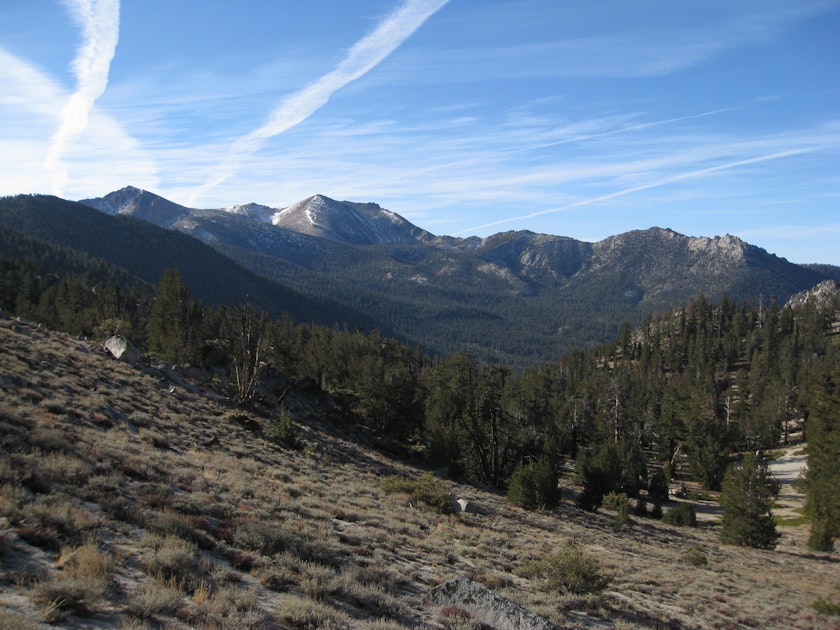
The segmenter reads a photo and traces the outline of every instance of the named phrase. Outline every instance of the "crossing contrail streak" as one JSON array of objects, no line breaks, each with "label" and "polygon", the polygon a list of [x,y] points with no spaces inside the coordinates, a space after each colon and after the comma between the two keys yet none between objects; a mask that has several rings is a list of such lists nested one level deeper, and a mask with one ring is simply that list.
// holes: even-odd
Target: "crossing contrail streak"
[{"label": "crossing contrail streak", "polygon": [[61,111],[59,128],[52,137],[45,164],[46,169],[52,174],[52,186],[54,194],[61,195],[69,177],[62,161],[69,148],[85,132],[94,103],[104,92],[107,86],[111,60],[114,56],[118,39],[120,6],[118,0],[72,0],[67,3],[82,28],[83,40],[74,60],[73,67],[77,85]]},{"label": "crossing contrail streak", "polygon": [[499,225],[566,211],[611,200],[645,190],[656,188],[680,181],[702,177],[713,173],[767,161],[775,160],[816,151],[818,147],[801,148],[767,154],[726,163],[701,169],[685,172],[611,193],[574,202],[561,207],[547,209],[523,215],[503,219],[478,226],[469,230],[458,231],[455,235],[481,230]]},{"label": "crossing contrail streak", "polygon": [[432,15],[450,0],[408,0],[382,21],[373,32],[357,42],[335,68],[310,85],[287,97],[273,110],[264,124],[258,128],[234,141],[227,156],[220,166],[215,176],[202,186],[191,196],[190,205],[204,193],[220,184],[233,175],[245,161],[257,152],[267,140],[282,133],[304,121],[326,104],[334,93],[349,83],[365,75],[385,59],[405,41]]}]

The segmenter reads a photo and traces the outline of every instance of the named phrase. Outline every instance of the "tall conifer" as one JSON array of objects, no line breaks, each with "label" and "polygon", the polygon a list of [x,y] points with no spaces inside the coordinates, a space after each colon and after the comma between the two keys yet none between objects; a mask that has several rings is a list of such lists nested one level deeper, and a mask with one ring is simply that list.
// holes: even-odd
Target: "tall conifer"
[{"label": "tall conifer", "polygon": [[773,502],[779,491],[779,483],[771,477],[764,457],[750,453],[745,455],[741,463],[730,466],[724,477],[720,499],[723,512],[720,537],[723,542],[762,549],[774,549],[779,537],[771,509]]}]

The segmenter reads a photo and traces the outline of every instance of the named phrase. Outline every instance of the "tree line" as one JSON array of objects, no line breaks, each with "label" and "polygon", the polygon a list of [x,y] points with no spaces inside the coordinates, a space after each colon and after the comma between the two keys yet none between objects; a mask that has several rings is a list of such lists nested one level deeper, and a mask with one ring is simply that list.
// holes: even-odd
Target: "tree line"
[{"label": "tree line", "polygon": [[753,452],[789,442],[794,427],[804,422],[809,443],[808,508],[814,548],[830,548],[840,529],[838,473],[840,397],[838,338],[830,334],[838,304],[821,309],[810,303],[787,309],[761,297],[739,304],[724,294],[716,302],[701,296],[667,312],[648,317],[638,329],[625,325],[617,341],[591,349],[571,351],[556,361],[521,370],[482,361],[467,353],[433,357],[375,331],[297,323],[286,317],[273,319],[247,302],[208,308],[193,296],[176,269],[167,269],[156,288],[99,273],[47,274],[33,261],[0,257],[0,306],[10,312],[67,332],[103,338],[117,332],[131,338],[145,353],[171,362],[224,367],[232,401],[254,405],[265,373],[272,370],[283,383],[307,382],[330,394],[338,407],[362,430],[399,447],[422,453],[426,465],[465,481],[509,492],[512,499],[528,507],[551,506],[557,499],[557,479],[572,468],[585,489],[578,502],[583,508],[596,508],[610,492],[660,502],[666,500],[669,480],[689,477],[716,491],[722,488],[735,453]]}]

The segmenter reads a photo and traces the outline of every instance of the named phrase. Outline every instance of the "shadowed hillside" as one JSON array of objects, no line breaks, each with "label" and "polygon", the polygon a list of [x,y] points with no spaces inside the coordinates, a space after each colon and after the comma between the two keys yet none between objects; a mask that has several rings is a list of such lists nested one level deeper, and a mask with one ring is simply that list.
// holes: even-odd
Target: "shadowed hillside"
[{"label": "shadowed hillside", "polygon": [[[453,578],[466,577],[562,627],[708,627],[821,628],[835,620],[812,608],[814,601],[837,602],[837,554],[813,554],[806,550],[807,527],[783,525],[780,545],[773,553],[720,545],[715,524],[680,529],[644,518],[620,522],[611,515],[580,511],[566,499],[552,512],[530,512],[514,508],[499,495],[421,475],[420,470],[376,451],[348,429],[328,398],[307,393],[306,387],[291,388],[284,402],[298,447],[290,449],[280,410],[264,407],[258,413],[235,408],[214,391],[212,379],[196,380],[162,366],[135,368],[112,360],[95,343],[76,340],[14,320],[0,321],[0,602],[0,626],[5,628],[66,627],[407,628],[478,628],[493,611],[470,608],[465,601],[442,605],[424,597],[430,589]],[[545,564],[573,540],[607,585],[577,593],[553,582]],[[430,507],[433,496],[451,494],[469,500],[477,512],[452,514]]]}]

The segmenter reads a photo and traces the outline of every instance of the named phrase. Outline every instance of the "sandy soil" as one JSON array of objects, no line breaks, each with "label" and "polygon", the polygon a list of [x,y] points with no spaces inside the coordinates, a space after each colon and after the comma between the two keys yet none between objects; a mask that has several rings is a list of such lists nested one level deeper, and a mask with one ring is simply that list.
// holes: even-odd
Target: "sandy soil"
[{"label": "sandy soil", "polygon": [[804,475],[807,469],[807,459],[804,451],[805,445],[800,443],[785,448],[782,455],[769,463],[769,470],[774,477],[779,480],[781,487],[774,512],[784,518],[791,518],[802,515],[795,510],[804,507],[805,495],[797,490],[794,485],[799,477]]}]

